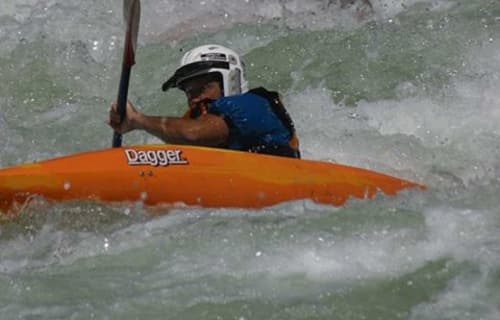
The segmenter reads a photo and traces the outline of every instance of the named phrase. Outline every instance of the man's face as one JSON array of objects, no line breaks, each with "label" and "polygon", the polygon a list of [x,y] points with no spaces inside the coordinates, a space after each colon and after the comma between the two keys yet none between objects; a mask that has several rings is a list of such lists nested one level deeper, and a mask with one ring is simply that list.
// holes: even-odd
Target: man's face
[{"label": "man's face", "polygon": [[222,91],[220,85],[218,81],[212,81],[208,82],[201,79],[194,79],[192,80],[187,80],[183,83],[181,88],[185,93],[188,100],[188,105],[191,107],[196,107],[198,103],[199,103],[208,99],[210,100],[214,100],[222,96]]}]

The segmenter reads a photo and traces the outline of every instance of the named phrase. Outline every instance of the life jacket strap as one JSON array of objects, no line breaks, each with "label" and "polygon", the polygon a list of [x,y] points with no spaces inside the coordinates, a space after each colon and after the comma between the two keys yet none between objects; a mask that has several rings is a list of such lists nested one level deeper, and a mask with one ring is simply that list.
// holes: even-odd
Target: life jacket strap
[{"label": "life jacket strap", "polygon": [[292,157],[300,158],[299,141],[296,132],[295,126],[292,119],[281,100],[279,93],[274,91],[269,91],[262,87],[259,87],[249,90],[250,92],[260,96],[268,100],[271,105],[273,111],[278,118],[289,132],[290,134],[289,147],[293,150],[294,156]]}]

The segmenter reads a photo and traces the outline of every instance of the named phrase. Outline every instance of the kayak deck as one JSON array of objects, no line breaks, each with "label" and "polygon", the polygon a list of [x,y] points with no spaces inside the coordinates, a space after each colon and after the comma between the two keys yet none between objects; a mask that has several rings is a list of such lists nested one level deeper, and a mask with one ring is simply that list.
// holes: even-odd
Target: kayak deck
[{"label": "kayak deck", "polygon": [[0,210],[5,211],[11,209],[14,203],[23,203],[35,195],[56,201],[91,199],[106,202],[141,201],[146,205],[182,203],[189,206],[259,208],[290,200],[309,199],[319,203],[337,206],[343,205],[349,198],[373,198],[378,191],[394,196],[401,189],[412,188],[426,189],[423,185],[372,171],[348,166],[317,161],[294,159],[203,147],[171,145],[139,145],[86,152],[0,170]]}]

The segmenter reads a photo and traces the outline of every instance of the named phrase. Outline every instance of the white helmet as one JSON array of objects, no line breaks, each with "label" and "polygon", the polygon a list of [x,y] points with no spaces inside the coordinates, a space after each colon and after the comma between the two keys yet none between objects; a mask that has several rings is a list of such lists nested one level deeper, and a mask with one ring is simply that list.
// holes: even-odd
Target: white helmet
[{"label": "white helmet", "polygon": [[230,49],[219,45],[204,45],[193,49],[184,54],[180,63],[180,67],[176,70],[175,74],[168,79],[162,86],[163,92],[171,88],[178,87],[180,83],[190,78],[201,75],[211,73],[219,73],[222,77],[222,84],[225,97],[237,94],[248,92],[248,83],[245,77],[245,70],[244,65],[237,53]]}]

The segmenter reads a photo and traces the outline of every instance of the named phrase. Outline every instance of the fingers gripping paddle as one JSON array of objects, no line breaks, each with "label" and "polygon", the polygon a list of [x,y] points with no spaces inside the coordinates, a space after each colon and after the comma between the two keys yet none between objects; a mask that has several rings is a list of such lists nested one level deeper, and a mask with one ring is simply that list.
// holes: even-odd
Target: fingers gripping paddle
[{"label": "fingers gripping paddle", "polygon": [[[135,64],[135,52],[137,44],[140,16],[140,0],[124,0],[123,12],[126,25],[126,32],[123,56],[122,64],[122,68],[118,93],[117,106],[121,121],[126,117],[126,109],[128,90],[131,71],[132,66]],[[113,147],[121,147],[122,141],[122,134],[115,131],[113,135]]]}]

